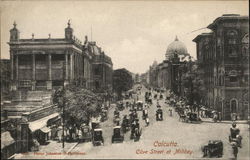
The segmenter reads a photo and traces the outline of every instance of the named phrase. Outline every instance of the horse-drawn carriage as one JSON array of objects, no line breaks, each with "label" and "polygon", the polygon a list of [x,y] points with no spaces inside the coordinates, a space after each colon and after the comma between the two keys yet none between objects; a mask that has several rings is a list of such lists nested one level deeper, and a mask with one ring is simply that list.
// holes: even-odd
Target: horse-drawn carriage
[{"label": "horse-drawn carriage", "polygon": [[163,112],[161,108],[158,108],[156,112],[156,121],[163,121]]},{"label": "horse-drawn carriage", "polygon": [[200,118],[199,118],[197,113],[190,112],[186,113],[180,108],[176,108],[178,111],[179,116],[179,120],[183,121],[181,122],[194,123],[200,123],[202,122]]},{"label": "horse-drawn carriage", "polygon": [[136,105],[138,111],[142,111],[143,107],[143,102],[142,101],[138,101],[137,100]]},{"label": "horse-drawn carriage", "polygon": [[101,120],[102,122],[107,120],[108,118],[107,110],[105,109],[103,109],[101,113]]},{"label": "horse-drawn carriage", "polygon": [[223,153],[223,142],[220,140],[210,140],[207,145],[203,146],[202,149],[203,153],[203,157],[213,158],[214,157],[222,157]]},{"label": "horse-drawn carriage", "polygon": [[122,129],[121,126],[117,126],[113,128],[112,143],[119,142],[120,143],[124,141],[124,136],[121,129]]},{"label": "horse-drawn carriage", "polygon": [[122,129],[123,133],[125,133],[130,130],[130,125],[129,120],[126,116],[123,118],[122,125]]},{"label": "horse-drawn carriage", "polygon": [[101,128],[97,128],[93,130],[93,138],[92,142],[94,146],[103,145],[104,145],[104,140],[102,134],[102,129]]},{"label": "horse-drawn carriage", "polygon": [[79,138],[80,142],[88,142],[92,140],[92,132],[90,126],[84,124],[82,125],[81,126],[81,130],[82,134]]}]

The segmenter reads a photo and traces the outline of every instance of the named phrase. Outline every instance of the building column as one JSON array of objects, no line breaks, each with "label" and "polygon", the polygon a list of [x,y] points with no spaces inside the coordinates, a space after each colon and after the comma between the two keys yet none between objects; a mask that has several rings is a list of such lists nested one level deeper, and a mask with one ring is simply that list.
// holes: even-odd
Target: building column
[{"label": "building column", "polygon": [[70,57],[70,81],[74,80],[73,79],[73,54],[71,52]]},{"label": "building column", "polygon": [[16,81],[14,81],[14,52],[12,51],[10,51],[10,55],[11,65],[11,91],[16,90]]},{"label": "building column", "polygon": [[36,68],[35,61],[35,54],[32,54],[32,80],[33,78],[32,85],[32,90],[35,90],[35,85],[36,81],[35,80],[36,69],[35,66]]},{"label": "building column", "polygon": [[52,88],[52,68],[51,65],[52,67],[51,63],[52,65],[51,60],[51,55],[49,52],[48,57],[48,77],[47,86],[47,90],[51,90]]},{"label": "building column", "polygon": [[19,76],[18,71],[18,55],[16,55],[16,65],[15,63],[16,67],[16,79],[18,82],[19,77],[18,79]]},{"label": "building column", "polygon": [[65,78],[64,84],[65,86],[68,85],[68,78],[69,80],[68,75],[68,53],[66,53],[65,56],[65,75],[64,80]]},{"label": "building column", "polygon": [[14,78],[14,72],[13,74],[14,70],[14,62],[13,58],[14,60],[13,51],[10,51],[10,55],[11,65],[11,79],[13,82]]}]

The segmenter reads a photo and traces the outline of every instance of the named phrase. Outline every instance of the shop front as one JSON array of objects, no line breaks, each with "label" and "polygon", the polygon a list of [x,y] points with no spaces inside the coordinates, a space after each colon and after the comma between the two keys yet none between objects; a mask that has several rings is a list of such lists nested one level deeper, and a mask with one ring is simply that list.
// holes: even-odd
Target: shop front
[{"label": "shop front", "polygon": [[55,113],[48,116],[38,120],[31,122],[29,122],[29,128],[32,133],[32,137],[33,139],[38,141],[40,145],[46,145],[49,139],[50,140],[51,138],[51,127],[55,125],[52,125],[53,119],[57,119],[59,116],[59,114],[57,113]]}]

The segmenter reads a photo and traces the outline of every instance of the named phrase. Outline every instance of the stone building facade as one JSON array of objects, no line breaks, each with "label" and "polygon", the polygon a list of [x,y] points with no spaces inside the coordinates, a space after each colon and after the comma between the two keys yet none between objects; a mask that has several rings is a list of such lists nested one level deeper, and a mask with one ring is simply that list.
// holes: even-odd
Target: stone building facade
[{"label": "stone building facade", "polygon": [[204,71],[207,71],[205,80],[208,81],[213,91],[213,96],[210,89],[208,99],[209,103],[213,105],[214,108],[222,113],[223,119],[227,120],[232,119],[232,115],[236,115],[238,119],[247,119],[249,115],[249,16],[242,16],[234,14],[228,14],[217,18],[207,27],[212,30],[212,33],[200,35],[193,40],[197,43],[197,54],[200,58],[205,56],[204,60],[211,65],[210,66],[202,65]]},{"label": "stone building facade", "polygon": [[96,42],[88,42],[87,37],[85,37],[85,42],[84,44],[74,36],[70,21],[65,29],[65,38],[51,38],[51,36],[45,39],[40,39],[34,38],[34,34],[32,34],[32,38],[28,39],[20,39],[20,33],[14,22],[14,27],[10,30],[10,42],[8,43],[10,47],[11,73],[11,83],[12,81],[11,90],[48,90],[69,84],[69,83],[78,85],[95,91],[102,90],[112,90],[112,76],[113,66],[111,58],[106,55],[96,44]]},{"label": "stone building facade", "polygon": [[90,81],[89,84],[90,88],[96,92],[109,92],[111,93],[113,89],[113,84],[112,86],[113,80],[113,64],[111,58],[105,54],[99,46],[97,46],[96,42],[89,42],[87,38],[86,36],[86,38],[84,48],[87,48],[83,51],[90,57],[90,68],[85,71],[89,74]]},{"label": "stone building facade", "polygon": [[166,57],[164,61],[158,65],[156,61],[155,61],[151,67],[150,65],[149,74],[149,82],[152,87],[162,89],[166,89],[170,90],[179,95],[181,95],[183,91],[181,83],[181,70],[178,68],[182,65],[182,61],[186,59],[184,58],[189,55],[186,46],[181,41],[180,42],[176,36],[175,41],[171,42],[167,48],[167,50],[165,56]]},{"label": "stone building facade", "polygon": [[214,35],[211,33],[203,33],[199,35],[193,40],[193,41],[197,43],[196,49],[197,53],[196,58],[197,56],[197,63],[198,65],[202,70],[203,71],[201,76],[203,79],[206,90],[206,94],[203,104],[207,106],[213,106],[214,104],[214,77],[213,79],[214,74],[214,70],[215,60],[213,43],[214,43],[212,35]]},{"label": "stone building facade", "polygon": [[28,39],[19,39],[19,31],[14,22],[14,28],[10,30],[10,40],[9,44],[10,48],[11,72],[12,90],[26,89],[29,90],[50,90],[55,87],[62,86],[69,83],[75,83],[81,85],[83,85],[85,81],[84,78],[84,65],[83,61],[84,57],[82,50],[82,45],[80,41],[73,35],[73,30],[68,22],[68,28],[65,28],[65,38],[55,39],[50,36],[46,39],[35,39],[32,33],[32,38]]}]

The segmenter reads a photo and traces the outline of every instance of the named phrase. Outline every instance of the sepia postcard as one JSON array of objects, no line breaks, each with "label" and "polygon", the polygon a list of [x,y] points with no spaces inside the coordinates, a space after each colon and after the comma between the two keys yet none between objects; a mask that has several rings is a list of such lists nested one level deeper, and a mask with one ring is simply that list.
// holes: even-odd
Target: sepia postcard
[{"label": "sepia postcard", "polygon": [[249,134],[250,130],[249,82],[249,2],[245,0],[210,0],[176,0],[132,0],[117,1],[111,0],[38,0],[34,1],[24,0],[2,0],[0,4],[1,9],[0,30],[1,50],[1,159],[189,159],[249,160],[250,156]]}]

